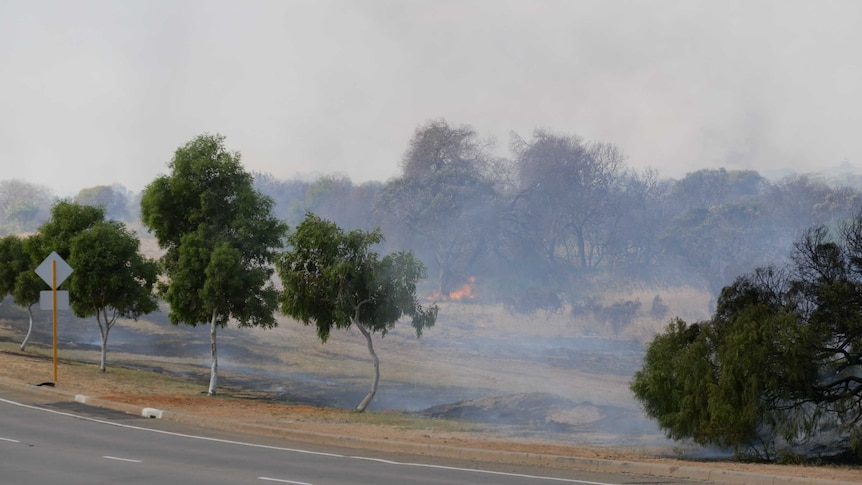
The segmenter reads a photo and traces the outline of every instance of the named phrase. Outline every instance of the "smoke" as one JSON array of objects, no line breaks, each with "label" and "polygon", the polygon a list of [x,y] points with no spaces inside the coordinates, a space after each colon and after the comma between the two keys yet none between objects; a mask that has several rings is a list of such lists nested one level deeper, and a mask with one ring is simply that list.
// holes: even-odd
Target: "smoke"
[{"label": "smoke", "polygon": [[474,125],[481,132],[505,140],[511,130],[524,136],[540,125],[619,145],[637,167],[654,167],[676,178],[695,168],[712,167],[808,170],[862,157],[854,141],[860,127],[857,111],[862,70],[854,46],[862,45],[859,2],[835,0],[825,5],[812,2],[601,1],[403,2],[394,1],[302,2],[153,1],[140,4],[99,0],[72,3],[36,1],[2,3],[0,9],[0,56],[5,74],[0,82],[0,139],[10,161],[8,177],[43,183],[65,196],[87,186],[121,183],[136,192],[163,170],[176,147],[202,132],[223,132],[253,170],[290,178],[310,173],[347,173],[354,181],[384,180],[393,175],[414,125],[440,116]]},{"label": "smoke", "polygon": [[[381,379],[379,392],[370,410],[395,410],[465,420],[510,436],[577,441],[594,445],[661,447],[671,445],[653,423],[645,417],[627,389],[630,377],[639,364],[643,349],[638,342],[607,337],[573,335],[573,328],[549,316],[507,316],[491,306],[447,302],[436,325],[418,341],[408,325],[396,328],[383,338],[375,337],[375,347],[381,359]],[[238,394],[284,402],[353,409],[370,387],[373,371],[364,340],[357,331],[335,331],[326,344],[319,344],[312,328],[284,320],[273,330],[226,328],[219,332],[220,387]],[[209,366],[209,337],[207,329],[171,325],[161,312],[137,322],[122,321],[110,332],[108,365],[124,365],[201,380],[203,389]],[[94,319],[68,319],[61,324],[61,353],[73,349],[89,354],[94,363],[98,358],[98,332]],[[17,315],[3,313],[17,336],[27,331],[25,313],[16,309]],[[51,338],[43,322],[36,340],[46,346]],[[10,300],[0,308],[12,312]]]}]

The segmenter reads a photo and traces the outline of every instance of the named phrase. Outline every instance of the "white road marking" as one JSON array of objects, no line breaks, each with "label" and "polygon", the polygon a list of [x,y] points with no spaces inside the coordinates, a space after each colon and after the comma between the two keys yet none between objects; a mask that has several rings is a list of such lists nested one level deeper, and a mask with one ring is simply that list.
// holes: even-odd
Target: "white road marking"
[{"label": "white road marking", "polygon": [[10,442],[15,443],[19,443],[21,442],[17,440],[4,438],[0,437],[0,441]]},{"label": "white road marking", "polygon": [[0,398],[0,402],[20,407],[107,425],[116,427],[172,436],[256,448],[338,458],[371,461],[397,466],[407,466],[433,468],[470,473],[484,474],[553,481],[586,485],[616,485],[611,483],[586,481],[580,480],[511,473],[486,470],[454,467],[407,462],[401,462],[364,457],[337,454],[251,443],[200,436],[146,428],[92,418],[21,403]]},{"label": "white road marking", "polygon": [[259,480],[268,481],[298,485],[312,485],[312,484],[305,482],[301,482],[288,480],[280,479],[265,477],[258,477]]},{"label": "white road marking", "polygon": [[472,469],[439,465],[394,461],[382,459],[356,456],[350,456],[347,458],[383,463],[398,466],[407,466],[428,468],[477,473],[502,476],[554,481],[587,485],[615,485],[604,482],[597,482],[551,477],[537,476],[531,475],[476,469]]},{"label": "white road marking", "polygon": [[142,463],[142,461],[140,460],[123,458],[110,456],[103,456],[103,458],[117,461],[135,463]]}]

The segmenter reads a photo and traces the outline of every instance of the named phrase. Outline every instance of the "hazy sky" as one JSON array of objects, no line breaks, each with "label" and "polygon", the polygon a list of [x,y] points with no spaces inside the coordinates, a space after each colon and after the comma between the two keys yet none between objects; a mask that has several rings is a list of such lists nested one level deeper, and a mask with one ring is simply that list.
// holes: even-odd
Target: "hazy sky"
[{"label": "hazy sky", "polygon": [[418,124],[441,117],[497,139],[500,155],[507,155],[511,131],[527,138],[536,127],[619,145],[633,168],[653,167],[665,178],[708,167],[749,168],[765,172],[786,166],[804,172],[843,163],[862,165],[862,0],[730,1],[433,0],[264,1],[168,0],[164,1],[0,0],[0,180],[17,178],[45,185],[64,197],[84,187],[118,182],[137,192],[166,169],[175,148],[204,132],[224,134],[229,148],[241,151],[247,170],[268,172],[282,179],[340,173],[357,182],[388,179],[399,174],[398,162]]}]

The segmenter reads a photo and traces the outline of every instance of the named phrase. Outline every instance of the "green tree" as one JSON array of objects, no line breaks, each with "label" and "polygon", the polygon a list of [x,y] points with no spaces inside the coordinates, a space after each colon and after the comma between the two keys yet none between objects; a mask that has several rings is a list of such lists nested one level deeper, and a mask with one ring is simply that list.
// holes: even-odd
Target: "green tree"
[{"label": "green tree", "polygon": [[153,289],[158,273],[157,264],[143,256],[139,250],[140,240],[119,221],[98,222],[72,239],[69,263],[74,269],[70,279],[71,308],[78,317],[95,316],[100,330],[101,346],[100,371],[105,373],[108,335],[120,317],[136,320],[141,316],[155,311],[158,307]]},{"label": "green tree", "polygon": [[373,347],[372,334],[379,333],[384,336],[402,316],[409,316],[418,337],[436,321],[437,307],[422,308],[415,295],[417,282],[425,277],[425,267],[409,252],[396,252],[382,258],[371,248],[384,240],[379,230],[369,232],[354,230],[346,233],[335,224],[310,213],[288,238],[289,249],[276,263],[278,274],[285,288],[279,298],[283,313],[308,325],[314,323],[319,339],[325,344],[333,328],[356,327],[365,338],[374,366],[374,378],[371,389],[355,409],[360,412],[364,411],[377,392],[380,374],[378,357]]},{"label": "green tree", "polygon": [[17,276],[22,270],[20,263],[21,259],[20,256],[23,255],[23,242],[20,237],[13,235],[0,238],[0,303],[8,295],[12,293]]},{"label": "green tree", "polygon": [[8,295],[12,295],[15,304],[27,308],[29,320],[28,331],[20,346],[21,350],[25,351],[33,329],[33,319],[32,306],[40,301],[40,291],[44,288],[44,284],[34,271],[38,264],[37,256],[40,245],[38,235],[32,235],[26,238],[21,238],[17,236],[8,236],[0,239],[0,298],[4,298]]},{"label": "green tree", "polygon": [[170,306],[169,319],[174,324],[209,324],[211,345],[211,375],[208,394],[216,393],[218,364],[217,355],[217,328],[226,326],[230,319],[235,319],[240,327],[257,326],[268,328],[276,325],[275,315],[278,292],[271,280],[273,272],[271,264],[287,230],[286,226],[272,215],[273,201],[254,189],[252,176],[244,170],[240,162],[240,153],[226,150],[222,135],[201,135],[177,149],[170,164],[171,174],[159,177],[145,188],[141,203],[142,221],[155,235],[161,248],[166,250],[160,261],[168,280],[159,284],[159,292]]},{"label": "green tree", "polygon": [[[50,208],[50,218],[39,227],[37,235],[29,240],[27,247],[33,270],[54,250],[64,260],[69,261],[71,249],[71,242],[76,236],[105,220],[104,208],[98,207],[85,206],[66,200],[59,200]],[[27,307],[29,312],[34,304],[39,302],[40,292],[46,288],[43,281],[30,270],[22,273],[15,290],[16,304]],[[60,286],[67,289],[71,280],[67,280]],[[70,302],[77,296],[70,293]]]},{"label": "green tree", "polygon": [[642,368],[634,377],[631,388],[648,413],[673,439],[692,438],[698,443],[732,447],[738,452],[753,452],[764,458],[772,458],[779,447],[792,448],[810,439],[831,440],[836,447],[851,447],[862,457],[862,316],[862,213],[833,236],[824,226],[809,230],[796,243],[786,269],[761,268],[740,277],[721,292],[713,318],[689,327],[678,321],[651,341]]},{"label": "green tree", "polygon": [[68,261],[71,251],[71,243],[76,236],[100,223],[105,222],[105,213],[104,208],[97,206],[88,206],[65,200],[60,200],[52,206],[50,219],[40,226],[38,231],[43,252],[42,259],[54,251],[62,258]]}]

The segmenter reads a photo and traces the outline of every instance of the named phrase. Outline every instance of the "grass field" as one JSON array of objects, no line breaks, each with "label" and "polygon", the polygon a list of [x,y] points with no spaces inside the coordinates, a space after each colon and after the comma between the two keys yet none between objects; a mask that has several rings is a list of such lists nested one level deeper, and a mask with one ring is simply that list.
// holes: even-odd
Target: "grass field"
[{"label": "grass field", "polygon": [[[417,340],[409,325],[402,325],[383,338],[375,337],[375,348],[381,359],[380,391],[369,409],[390,412],[384,419],[408,421],[426,411],[501,427],[518,436],[576,436],[598,443],[626,442],[667,443],[653,424],[644,417],[628,389],[629,378],[639,368],[645,343],[666,324],[667,319],[657,319],[646,310],[657,293],[669,309],[669,314],[692,320],[707,317],[708,296],[688,287],[658,292],[646,289],[621,293],[606,301],[640,300],[643,308],[618,335],[607,325],[565,312],[512,315],[498,306],[451,302],[441,302],[438,323]],[[369,388],[373,371],[363,337],[355,330],[334,332],[326,344],[318,342],[314,329],[284,318],[271,330],[226,328],[219,333],[220,386],[236,396],[352,410]],[[155,313],[137,322],[121,320],[109,336],[108,369],[110,373],[128,372],[127,380],[142,379],[141,388],[153,385],[148,380],[164,380],[164,388],[192,394],[206,389],[210,362],[208,329],[168,324],[164,313]],[[98,358],[99,333],[95,321],[77,319],[65,312],[60,315],[60,357],[69,360],[95,363]],[[7,299],[0,308],[0,347],[13,349],[26,333],[26,312]],[[46,353],[51,342],[48,312],[36,312],[36,324],[29,353]],[[133,368],[150,372],[135,375]]]}]

